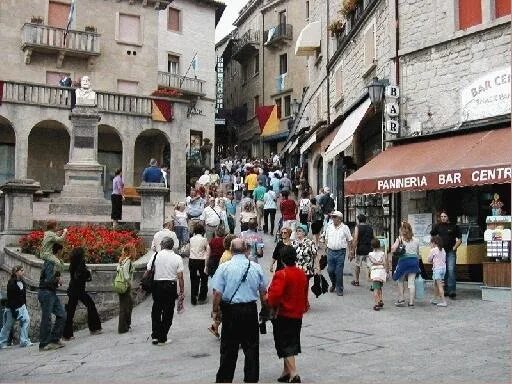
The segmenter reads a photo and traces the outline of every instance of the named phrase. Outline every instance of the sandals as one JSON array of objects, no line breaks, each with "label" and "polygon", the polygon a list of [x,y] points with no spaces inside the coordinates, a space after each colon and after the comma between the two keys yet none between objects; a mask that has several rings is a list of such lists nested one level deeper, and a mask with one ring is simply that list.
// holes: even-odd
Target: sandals
[{"label": "sandals", "polygon": [[382,308],[380,305],[374,305],[373,308],[373,310],[378,311]]},{"label": "sandals", "polygon": [[354,281],[351,282],[351,285],[356,286],[360,286],[359,282],[354,280]]},{"label": "sandals", "polygon": [[213,328],[213,325],[211,325],[211,326],[207,328],[210,333],[212,334],[218,339],[220,338],[220,334]]},{"label": "sandals", "polygon": [[290,375],[288,374],[286,374],[282,376],[277,379],[277,381],[283,383],[283,382],[285,383],[289,382],[290,378]]},{"label": "sandals", "polygon": [[395,306],[400,307],[405,307],[406,305],[406,304],[405,300],[397,300],[399,301],[395,302]]},{"label": "sandals", "polygon": [[383,301],[379,301],[377,305],[381,308],[385,307],[384,306],[384,305]]}]

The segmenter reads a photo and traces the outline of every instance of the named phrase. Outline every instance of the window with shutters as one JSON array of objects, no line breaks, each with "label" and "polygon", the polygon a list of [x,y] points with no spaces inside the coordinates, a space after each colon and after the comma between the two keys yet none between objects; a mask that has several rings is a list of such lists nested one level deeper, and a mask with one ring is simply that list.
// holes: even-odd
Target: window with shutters
[{"label": "window with shutters", "polygon": [[54,1],[50,1],[48,11],[48,25],[59,28],[66,28],[68,20],[70,9],[70,4]]},{"label": "window with shutters", "polygon": [[142,16],[140,15],[117,13],[117,19],[116,40],[121,43],[131,44],[136,45],[142,45]]},{"label": "window with shutters", "polygon": [[284,117],[289,117],[291,114],[291,95],[288,95],[284,97]]},{"label": "window with shutters", "polygon": [[339,102],[343,95],[343,80],[342,67],[342,63],[340,63],[336,69],[335,72],[335,98],[336,98],[335,102]]},{"label": "window with shutters", "polygon": [[179,74],[179,67],[180,57],[176,55],[173,55],[169,54],[168,57],[168,72],[174,74]]},{"label": "window with shutters", "polygon": [[509,0],[495,0],[495,18],[499,18],[511,14],[511,1]]},{"label": "window with shutters", "polygon": [[364,31],[364,66],[367,71],[375,65],[376,55],[375,27],[375,22],[373,21]]},{"label": "window with shutters", "polygon": [[458,0],[458,23],[459,29],[463,30],[482,23],[482,5],[481,0]]},{"label": "window with shutters", "polygon": [[275,98],[275,103],[277,107],[277,116],[280,120],[281,116],[281,107],[282,105],[281,98],[277,98],[276,100]]},{"label": "window with shutters", "polygon": [[279,74],[282,74],[280,75],[287,73],[287,54],[283,54],[279,56]]},{"label": "window with shutters", "polygon": [[175,8],[169,8],[168,11],[168,30],[171,31],[181,31],[181,11]]},{"label": "window with shutters", "polygon": [[128,94],[137,94],[138,92],[138,82],[134,81],[124,80],[117,80],[117,89],[119,93]]}]

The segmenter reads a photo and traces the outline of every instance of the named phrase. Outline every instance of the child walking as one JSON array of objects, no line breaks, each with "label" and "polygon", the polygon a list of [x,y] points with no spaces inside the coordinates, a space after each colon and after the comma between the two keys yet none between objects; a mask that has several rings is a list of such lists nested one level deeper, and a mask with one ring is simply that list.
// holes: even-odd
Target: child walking
[{"label": "child walking", "polygon": [[367,262],[370,270],[370,279],[372,283],[373,292],[375,304],[373,308],[376,312],[384,307],[382,288],[387,276],[387,269],[388,269],[386,257],[379,240],[374,237],[371,241],[372,252],[370,252],[367,258]]},{"label": "child walking", "polygon": [[433,264],[432,268],[433,272],[434,288],[434,298],[431,299],[431,304],[436,305],[440,307],[446,307],[447,303],[444,296],[444,278],[446,271],[446,254],[443,248],[441,236],[437,235],[432,237],[431,242],[432,248],[428,257],[428,261]]}]

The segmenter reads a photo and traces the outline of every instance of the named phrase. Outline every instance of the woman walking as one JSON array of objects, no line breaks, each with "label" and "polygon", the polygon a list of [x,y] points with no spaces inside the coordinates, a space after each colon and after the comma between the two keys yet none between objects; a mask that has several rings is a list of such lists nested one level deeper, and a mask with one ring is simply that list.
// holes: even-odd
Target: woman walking
[{"label": "woman walking", "polygon": [[197,224],[194,229],[194,234],[190,239],[190,245],[189,268],[191,287],[191,305],[206,304],[207,300],[208,286],[208,276],[205,271],[206,269],[206,261],[209,255],[210,251],[208,240],[204,237],[205,229],[202,224]]},{"label": "woman walking", "polygon": [[303,270],[295,265],[297,259],[295,249],[290,246],[285,246],[281,252],[283,261],[285,265],[284,269],[276,272],[268,290],[268,305],[277,312],[277,317],[272,320],[275,346],[279,358],[283,358],[283,370],[281,375],[276,381],[282,382],[301,383],[300,377],[297,373],[295,358],[301,351],[300,335],[301,331],[303,314],[309,309],[308,296],[308,280]]},{"label": "woman walking", "polygon": [[131,327],[131,317],[133,306],[133,301],[131,293],[131,284],[133,276],[133,267],[132,263],[136,256],[136,248],[132,245],[126,245],[123,249],[118,263],[117,270],[122,272],[124,279],[127,283],[127,290],[123,293],[118,294],[120,309],[119,314],[118,333],[121,334],[128,332]]},{"label": "woman walking", "polygon": [[303,191],[301,195],[301,198],[299,202],[299,218],[300,224],[308,226],[311,216],[311,202],[309,198],[309,194],[307,191]]},{"label": "woman walking", "polygon": [[364,214],[359,214],[357,217],[358,224],[355,229],[353,239],[354,247],[354,252],[349,256],[349,260],[354,261],[353,269],[354,275],[354,280],[350,283],[354,286],[360,286],[360,282],[359,279],[361,270],[366,263],[366,259],[369,253],[372,249],[371,242],[374,236],[373,230],[372,226],[366,223],[367,219]]},{"label": "woman walking", "polygon": [[280,232],[281,238],[277,243],[274,249],[272,257],[273,258],[272,263],[270,267],[270,272],[274,272],[274,266],[276,263],[275,271],[278,271],[284,268],[284,264],[282,260],[281,251],[284,247],[292,244],[291,237],[292,232],[291,228],[283,227]]},{"label": "woman walking", "polygon": [[209,241],[209,245],[210,251],[207,258],[206,263],[207,272],[208,276],[213,277],[218,267],[221,258],[224,251],[224,243],[225,231],[223,226],[219,226],[216,231],[214,237]]},{"label": "woman walking", "polygon": [[91,272],[86,268],[85,259],[85,251],[83,247],[73,248],[70,257],[70,267],[69,265],[70,281],[67,292],[68,296],[67,315],[63,336],[64,340],[69,340],[74,338],[73,331],[73,320],[77,305],[79,300],[87,309],[87,317],[88,327],[91,335],[96,335],[102,332],[101,322],[96,308],[94,302],[90,296],[85,290],[86,282],[91,281]]},{"label": "woman walking", "polygon": [[314,242],[310,239],[306,237],[307,233],[306,226],[301,224],[297,226],[296,231],[296,239],[292,241],[292,245],[296,251],[297,259],[297,267],[303,270],[307,277],[310,278],[315,274],[315,265],[319,272],[319,262],[315,259],[317,259],[317,249]]},{"label": "woman walking", "polygon": [[415,300],[415,278],[417,273],[420,272],[418,259],[419,257],[419,243],[418,239],[414,238],[412,228],[409,223],[404,221],[401,225],[400,230],[400,235],[391,247],[391,251],[394,253],[400,248],[404,250],[399,257],[397,266],[393,274],[393,280],[398,281],[398,292],[399,296],[397,302],[394,304],[398,307],[402,307],[406,306],[404,295],[405,286],[406,282],[409,292],[409,300],[407,304],[408,307],[414,308]]},{"label": "woman walking", "polygon": [[111,211],[111,218],[113,222],[113,227],[114,229],[118,226],[119,222],[122,218],[122,202],[124,198],[124,183],[122,177],[122,169],[116,169],[115,174],[113,181],[113,188],[111,196],[111,202],[112,206]]},{"label": "woman walking", "polygon": [[320,207],[317,203],[317,199],[312,197],[311,202],[310,215],[311,215],[310,219],[311,225],[311,231],[315,238],[315,243],[317,246],[319,245],[320,233],[322,229],[324,220],[324,215]]},{"label": "woman walking", "polygon": [[5,348],[7,344],[11,331],[16,320],[20,321],[20,334],[19,332],[20,347],[27,347],[32,345],[28,334],[30,323],[30,319],[26,304],[26,286],[22,279],[24,272],[24,268],[19,264],[12,269],[10,278],[7,285],[7,309],[5,312],[3,326],[0,332],[0,349]]},{"label": "woman walking", "polygon": [[[274,235],[275,219],[277,208],[277,197],[274,191],[268,186],[267,191],[264,195],[263,199],[264,203],[264,221],[263,230],[266,235],[270,227],[270,235],[272,236]],[[270,217],[270,226],[267,224]]]}]

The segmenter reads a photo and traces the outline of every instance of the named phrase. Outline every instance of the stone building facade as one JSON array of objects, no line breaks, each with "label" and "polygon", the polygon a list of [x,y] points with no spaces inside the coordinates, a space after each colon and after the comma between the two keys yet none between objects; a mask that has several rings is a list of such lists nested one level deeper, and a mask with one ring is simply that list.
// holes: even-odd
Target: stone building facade
[{"label": "stone building facade", "polygon": [[[184,28],[174,51],[181,53],[195,42],[202,50],[203,70],[198,70],[196,78],[184,79],[181,73],[170,73],[166,65],[165,53],[172,48],[163,43],[165,30],[169,22],[169,1],[112,1],[94,0],[78,3],[68,33],[66,29],[71,1],[38,0],[31,3],[31,7],[21,7],[10,2],[0,3],[0,24],[5,32],[0,38],[0,46],[6,57],[1,75],[2,97],[0,109],[0,158],[5,159],[0,168],[0,181],[15,178],[32,178],[41,182],[42,189],[51,192],[60,192],[64,182],[64,165],[68,162],[71,127],[69,117],[73,96],[71,89],[58,86],[63,73],[76,82],[82,76],[89,76],[97,97],[97,107],[101,117],[98,128],[98,162],[105,167],[103,176],[105,195],[109,194],[111,179],[116,168],[122,168],[126,186],[139,185],[142,171],[152,156],[164,166],[171,165],[169,183],[172,201],[185,196],[185,174],[171,169],[184,170],[186,165],[186,153],[183,149],[189,146],[191,130],[206,130],[205,136],[213,138],[213,109],[208,99],[214,97],[214,66],[213,33],[218,7],[223,10],[224,6],[212,1],[183,1],[175,4],[183,10],[178,20]],[[159,121],[155,116],[155,100],[151,94],[159,89],[173,89],[179,92],[179,97],[163,97],[172,104],[173,116],[172,121]],[[205,26],[211,25],[200,37],[190,32],[190,17],[201,17]]]}]

